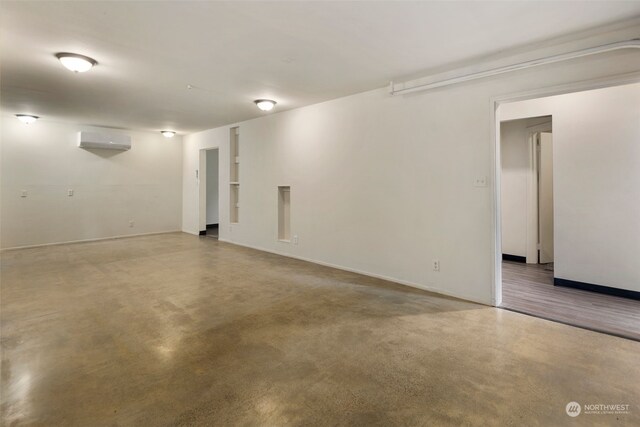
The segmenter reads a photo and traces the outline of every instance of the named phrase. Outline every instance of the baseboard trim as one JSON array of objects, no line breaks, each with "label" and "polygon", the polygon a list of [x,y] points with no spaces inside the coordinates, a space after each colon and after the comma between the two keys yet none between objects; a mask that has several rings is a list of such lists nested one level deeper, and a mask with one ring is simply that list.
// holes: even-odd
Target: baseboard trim
[{"label": "baseboard trim", "polygon": [[601,293],[621,297],[637,300],[640,300],[640,292],[594,284],[576,281],[554,277],[554,286],[558,286],[567,287]]},{"label": "baseboard trim", "polygon": [[505,261],[509,261],[522,263],[526,263],[526,257],[524,256],[520,256],[508,254],[502,254],[502,260]]},{"label": "baseboard trim", "polygon": [[32,245],[19,246],[0,249],[0,252],[17,250],[35,248],[53,246],[72,244],[93,242],[109,240],[121,239],[133,237],[138,237],[172,233],[183,232],[179,229],[174,230],[164,231],[157,232],[143,233],[125,235],[120,235],[108,237],[77,240]]},{"label": "baseboard trim", "polygon": [[255,246],[240,243],[221,238],[218,241],[265,252],[281,256],[311,263],[340,270],[358,274],[365,276],[383,280],[397,284],[407,286],[436,294],[482,305],[490,307],[495,307],[492,303],[473,298],[444,291],[440,289],[394,278],[364,271],[330,263],[315,260],[286,253]]}]

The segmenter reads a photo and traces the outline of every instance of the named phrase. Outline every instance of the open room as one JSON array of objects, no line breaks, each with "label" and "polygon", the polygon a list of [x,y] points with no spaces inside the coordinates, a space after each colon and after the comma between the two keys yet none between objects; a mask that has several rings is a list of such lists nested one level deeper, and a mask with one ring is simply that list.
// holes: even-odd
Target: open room
[{"label": "open room", "polygon": [[640,340],[640,271],[634,267],[640,253],[640,240],[635,232],[637,227],[638,201],[632,189],[640,168],[637,144],[640,138],[637,116],[640,103],[640,84],[629,84],[502,104],[498,110],[500,125],[501,181],[502,307],[556,321],[633,339]]},{"label": "open room", "polygon": [[640,1],[458,2],[9,1],[0,4],[0,424],[9,426],[180,425],[368,426],[640,425],[640,16]]}]

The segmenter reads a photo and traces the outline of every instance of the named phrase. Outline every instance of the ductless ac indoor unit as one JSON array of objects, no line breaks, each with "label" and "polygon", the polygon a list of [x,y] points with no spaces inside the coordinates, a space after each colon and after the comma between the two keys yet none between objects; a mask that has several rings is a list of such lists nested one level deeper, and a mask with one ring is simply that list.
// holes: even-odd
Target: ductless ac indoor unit
[{"label": "ductless ac indoor unit", "polygon": [[89,132],[81,131],[79,134],[79,140],[78,144],[79,148],[92,149],[127,150],[131,149],[131,137],[127,135],[106,133]]}]

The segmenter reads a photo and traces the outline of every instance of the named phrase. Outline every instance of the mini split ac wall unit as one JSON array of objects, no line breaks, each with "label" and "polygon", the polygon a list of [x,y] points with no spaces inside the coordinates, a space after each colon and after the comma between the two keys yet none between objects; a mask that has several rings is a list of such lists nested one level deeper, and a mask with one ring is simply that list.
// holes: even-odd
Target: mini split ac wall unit
[{"label": "mini split ac wall unit", "polygon": [[131,137],[127,135],[80,131],[78,145],[80,148],[91,149],[98,149],[119,150],[123,151],[131,149]]}]

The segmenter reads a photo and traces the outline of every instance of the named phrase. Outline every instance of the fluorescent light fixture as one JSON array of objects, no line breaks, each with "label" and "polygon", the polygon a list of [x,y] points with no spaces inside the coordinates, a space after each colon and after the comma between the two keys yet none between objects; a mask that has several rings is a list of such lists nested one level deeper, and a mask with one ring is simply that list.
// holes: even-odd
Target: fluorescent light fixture
[{"label": "fluorescent light fixture", "polygon": [[38,116],[23,114],[16,114],[16,117],[22,122],[26,124],[31,124],[35,122],[39,117]]},{"label": "fluorescent light fixture", "polygon": [[276,101],[271,100],[267,99],[258,99],[254,101],[254,102],[260,110],[265,111],[271,111],[276,104]]},{"label": "fluorescent light fixture", "polygon": [[94,66],[97,65],[97,61],[89,57],[82,55],[71,53],[63,53],[65,52],[56,54],[56,56],[62,64],[64,66],[71,71],[78,73],[81,72],[85,72],[89,70]]},{"label": "fluorescent light fixture", "polygon": [[162,135],[167,138],[172,138],[176,133],[177,132],[166,130],[162,131],[161,130]]}]

